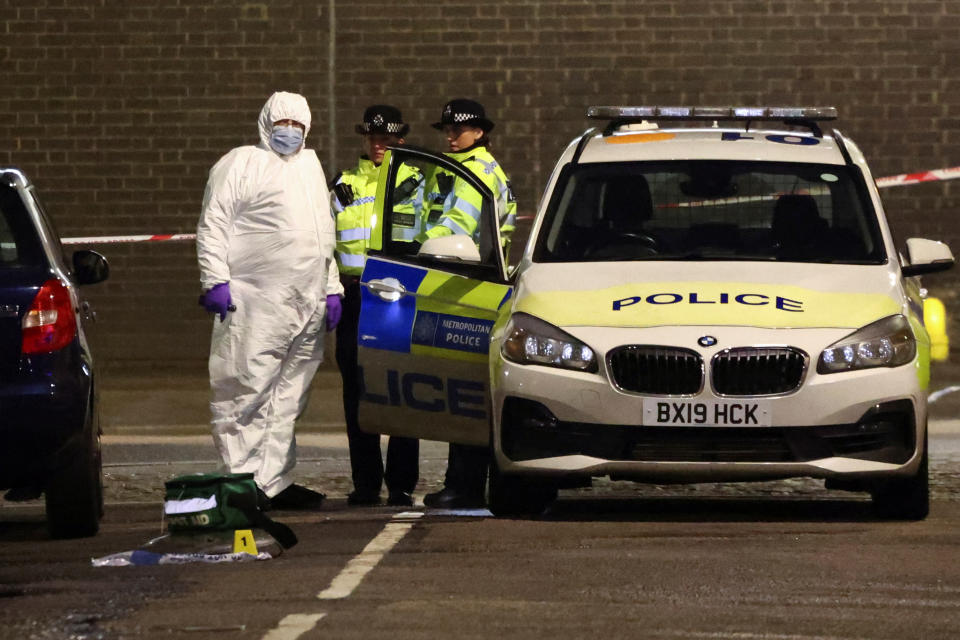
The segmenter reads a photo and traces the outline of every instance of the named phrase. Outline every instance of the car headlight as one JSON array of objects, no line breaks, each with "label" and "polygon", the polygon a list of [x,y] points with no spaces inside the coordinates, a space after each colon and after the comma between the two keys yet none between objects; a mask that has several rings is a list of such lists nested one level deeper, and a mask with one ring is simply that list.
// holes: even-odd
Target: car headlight
[{"label": "car headlight", "polygon": [[596,357],[591,348],[553,325],[526,313],[516,313],[510,319],[506,327],[500,353],[507,359],[518,364],[535,364],[589,372],[597,372],[598,368]]},{"label": "car headlight", "polygon": [[905,316],[897,314],[867,325],[825,349],[820,356],[817,367],[818,373],[825,374],[877,367],[894,367],[903,365],[912,361],[916,354],[916,340]]}]

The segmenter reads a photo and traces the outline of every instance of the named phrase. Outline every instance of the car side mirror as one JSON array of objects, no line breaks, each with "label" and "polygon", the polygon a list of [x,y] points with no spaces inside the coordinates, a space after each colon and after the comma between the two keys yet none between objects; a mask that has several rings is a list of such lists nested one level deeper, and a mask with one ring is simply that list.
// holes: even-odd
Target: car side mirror
[{"label": "car side mirror", "polygon": [[481,257],[477,247],[470,236],[462,235],[449,235],[435,238],[430,238],[424,241],[418,252],[418,257],[423,257],[446,263],[469,264],[481,264]]},{"label": "car side mirror", "polygon": [[902,272],[905,277],[917,276],[947,270],[954,266],[954,257],[949,247],[943,242],[920,238],[909,238],[906,242],[908,259],[910,264],[902,266]]},{"label": "car side mirror", "polygon": [[105,257],[95,251],[87,250],[78,250],[73,253],[72,258],[75,279],[78,285],[94,284],[106,280],[109,275],[109,266]]}]

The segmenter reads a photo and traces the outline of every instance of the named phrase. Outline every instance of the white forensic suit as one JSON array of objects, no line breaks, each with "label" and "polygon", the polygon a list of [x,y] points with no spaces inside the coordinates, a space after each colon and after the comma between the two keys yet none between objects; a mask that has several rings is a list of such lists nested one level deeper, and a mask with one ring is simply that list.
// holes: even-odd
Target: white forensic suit
[{"label": "white forensic suit", "polygon": [[315,151],[303,148],[287,156],[274,152],[269,143],[273,123],[289,118],[303,124],[308,134],[311,118],[307,102],[301,95],[279,92],[269,97],[259,117],[260,145],[235,148],[220,159],[210,171],[197,232],[197,248],[203,291],[227,281],[235,308],[222,322],[215,314],[209,362],[213,439],[229,472],[253,472],[258,486],[271,498],[292,484],[290,473],[295,464],[294,422],[305,406],[310,383],[324,354],[326,295],[343,293],[334,256],[335,222],[330,210],[325,176]]}]

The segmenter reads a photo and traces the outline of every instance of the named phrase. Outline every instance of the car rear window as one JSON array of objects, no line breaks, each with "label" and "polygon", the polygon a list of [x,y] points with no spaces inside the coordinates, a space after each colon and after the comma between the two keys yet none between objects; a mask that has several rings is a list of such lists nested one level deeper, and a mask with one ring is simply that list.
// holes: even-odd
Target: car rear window
[{"label": "car rear window", "polygon": [[0,183],[0,268],[43,265],[44,260],[41,242],[33,223],[18,190],[11,185]]},{"label": "car rear window", "polygon": [[642,260],[747,260],[860,264],[883,264],[886,260],[880,229],[859,173],[845,166],[802,163],[703,161],[569,164],[558,179],[536,246],[534,260],[551,262]]}]

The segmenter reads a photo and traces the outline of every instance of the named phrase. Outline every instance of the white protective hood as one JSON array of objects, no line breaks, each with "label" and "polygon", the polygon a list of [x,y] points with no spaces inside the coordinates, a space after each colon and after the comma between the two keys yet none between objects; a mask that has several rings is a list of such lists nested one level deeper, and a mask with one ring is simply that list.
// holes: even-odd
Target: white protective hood
[{"label": "white protective hood", "polygon": [[269,140],[274,122],[287,119],[293,120],[304,125],[304,141],[306,139],[311,127],[311,113],[306,99],[302,95],[286,92],[275,92],[267,101],[262,109],[258,120],[259,138],[264,147],[269,148]]}]

